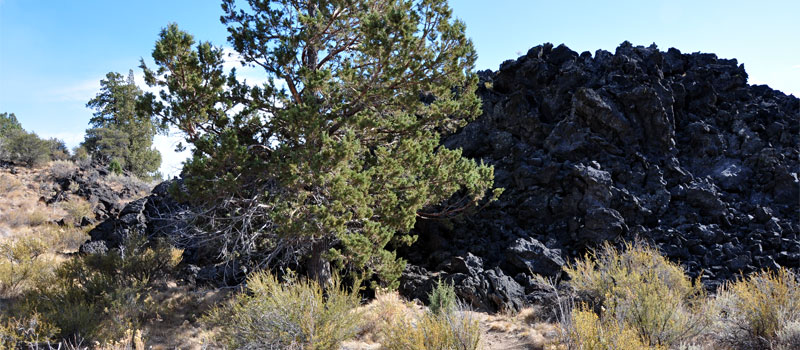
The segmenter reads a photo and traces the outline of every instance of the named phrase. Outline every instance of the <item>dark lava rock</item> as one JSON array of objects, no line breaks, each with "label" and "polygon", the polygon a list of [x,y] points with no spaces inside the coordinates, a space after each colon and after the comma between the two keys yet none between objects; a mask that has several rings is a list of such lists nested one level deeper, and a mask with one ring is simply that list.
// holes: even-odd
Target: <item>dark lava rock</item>
[{"label": "dark lava rock", "polygon": [[523,272],[530,272],[541,275],[551,277],[559,275],[564,264],[564,261],[559,250],[555,249],[550,249],[536,239],[532,238],[524,239],[519,237],[506,251],[508,261]]},{"label": "dark lava rock", "polygon": [[409,299],[417,299],[425,303],[429,302],[428,296],[439,281],[453,285],[458,298],[467,302],[477,309],[494,312],[506,310],[518,310],[526,304],[524,288],[512,278],[504,274],[500,268],[489,270],[472,270],[473,273],[448,273],[441,271],[432,273],[421,267],[408,264],[400,280],[399,291]]},{"label": "dark lava rock", "polygon": [[[415,232],[420,237],[416,244],[399,252],[414,266],[403,278],[423,290],[434,276],[451,274],[463,286],[459,295],[478,307],[497,308],[515,306],[517,288],[499,282],[503,276],[516,276],[530,301],[536,298],[526,276],[531,272],[555,276],[564,262],[604,241],[619,242],[639,237],[652,243],[670,258],[681,262],[692,277],[705,270],[704,279],[711,287],[740,273],[782,266],[800,269],[800,100],[763,85],[747,85],[747,73],[737,61],[702,53],[684,54],[674,48],[664,52],[655,47],[634,46],[626,41],[613,52],[599,50],[593,55],[579,55],[566,47],[547,44],[532,48],[526,55],[503,63],[498,71],[481,71],[478,92],[483,101],[483,115],[441,141],[447,148],[462,148],[463,155],[495,166],[495,186],[506,188],[501,198],[474,215],[445,222],[418,220]],[[442,266],[440,257],[464,257],[468,251],[482,261],[483,273],[466,269],[458,259]],[[491,294],[498,284],[504,292]],[[403,294],[419,293],[404,287]]]}]

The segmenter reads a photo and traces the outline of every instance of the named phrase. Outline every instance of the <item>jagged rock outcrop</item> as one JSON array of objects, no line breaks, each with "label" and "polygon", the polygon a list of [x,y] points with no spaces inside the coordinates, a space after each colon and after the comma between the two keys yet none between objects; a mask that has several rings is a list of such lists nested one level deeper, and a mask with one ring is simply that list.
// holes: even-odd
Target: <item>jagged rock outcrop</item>
[{"label": "jagged rock outcrop", "polygon": [[190,281],[215,285],[236,284],[242,281],[245,276],[243,268],[235,263],[223,264],[218,260],[219,253],[198,239],[199,235],[191,222],[195,214],[191,205],[178,201],[171,190],[185,191],[182,179],[174,179],[163,182],[155,187],[148,196],[129,202],[115,215],[100,223],[88,233],[91,239],[80,247],[80,252],[85,254],[104,253],[111,249],[118,249],[125,244],[127,238],[133,236],[144,236],[151,240],[164,238],[184,250],[182,262],[184,267],[180,276],[176,276]]},{"label": "jagged rock outcrop", "polygon": [[[624,43],[613,53],[604,51],[577,53],[562,45],[557,47],[547,44],[532,48],[525,56],[502,63],[498,72],[480,71],[479,95],[483,98],[483,115],[443,141],[448,148],[462,148],[466,156],[495,165],[495,185],[506,189],[501,198],[473,216],[446,223],[420,221],[415,229],[421,239],[401,254],[411,262],[401,283],[420,286],[409,296],[425,295],[423,280],[436,276],[456,282],[456,288],[467,288],[475,282],[457,282],[483,278],[480,272],[468,273],[443,263],[472,256],[481,260],[484,271],[494,271],[499,276],[513,276],[518,286],[504,286],[508,292],[527,288],[525,299],[533,299],[531,272],[556,278],[564,261],[603,241],[633,240],[636,236],[653,243],[670,258],[681,262],[692,277],[701,274],[710,287],[741,272],[781,266],[800,268],[800,162],[800,100],[762,85],[747,85],[747,73],[737,61],[703,53],[684,54],[675,49],[660,52],[655,46],[645,47]],[[509,292],[501,300],[482,294],[472,304],[492,310],[520,304],[519,295]]]}]

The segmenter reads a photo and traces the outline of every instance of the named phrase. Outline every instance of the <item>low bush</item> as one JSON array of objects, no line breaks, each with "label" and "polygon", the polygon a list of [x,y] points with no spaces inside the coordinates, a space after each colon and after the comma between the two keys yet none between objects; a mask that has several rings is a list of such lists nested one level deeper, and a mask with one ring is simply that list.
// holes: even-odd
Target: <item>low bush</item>
[{"label": "low bush", "polygon": [[566,343],[570,349],[593,350],[636,350],[665,349],[659,346],[652,347],[642,340],[637,331],[629,327],[627,323],[610,317],[602,319],[588,307],[584,306],[574,309],[570,317]]},{"label": "low bush", "polygon": [[[645,344],[652,345],[675,346],[700,334],[710,325],[713,314],[713,305],[705,300],[706,294],[699,280],[693,281],[685,275],[680,266],[667,260],[656,250],[642,243],[625,244],[623,251],[616,249],[608,244],[580,259],[565,269],[571,279],[569,283],[578,294],[579,299],[585,300],[598,316],[601,325],[618,324],[620,332],[634,331]],[[579,309],[579,317],[587,317]]]},{"label": "low bush", "polygon": [[471,315],[456,297],[453,285],[439,280],[437,284],[429,295],[430,304],[428,310],[412,318],[402,317],[387,325],[383,335],[383,347],[388,350],[474,350],[479,348],[481,339],[481,332],[478,321],[472,318]]},{"label": "low bush", "polygon": [[18,295],[28,289],[32,288],[48,277],[52,270],[52,262],[43,255],[46,251],[46,246],[41,240],[33,238],[23,238],[12,241],[0,243],[0,295],[5,298],[13,297]]},{"label": "low bush", "polygon": [[158,308],[150,296],[155,281],[170,274],[179,263],[182,251],[178,250],[163,242],[150,243],[142,236],[133,236],[126,241],[122,249],[103,254],[81,256],[68,260],[56,269],[54,277],[42,283],[40,288],[27,296],[26,305],[27,310],[41,313],[44,318],[59,328],[58,339],[85,339],[91,341],[105,342],[122,338],[127,330],[136,329],[148,318],[157,314]]},{"label": "low bush", "polygon": [[720,311],[715,333],[720,343],[733,349],[800,349],[800,275],[790,270],[783,268],[777,271],[756,273],[727,284],[718,290],[716,301]]},{"label": "low bush", "polygon": [[76,164],[72,161],[60,160],[54,161],[50,164],[49,174],[52,178],[56,180],[68,179],[72,177],[76,172],[78,168]]},{"label": "low bush", "polygon": [[122,174],[116,174],[112,173],[106,178],[110,185],[117,185],[121,188],[120,191],[125,195],[133,195],[142,194],[150,191],[153,186],[153,182],[145,181],[135,176],[131,176]]},{"label": "low bush", "polygon": [[49,250],[56,252],[73,252],[78,250],[80,246],[91,237],[87,234],[89,227],[81,228],[64,226],[60,226],[53,224],[47,224],[34,228],[32,236],[39,238],[47,244]]},{"label": "low bush", "polygon": [[73,226],[81,225],[80,223],[84,217],[89,218],[93,218],[94,216],[92,205],[81,197],[74,197],[72,200],[60,203],[61,208],[68,214],[64,219],[65,222]]},{"label": "low bush", "polygon": [[360,315],[355,309],[359,304],[360,299],[356,288],[348,290],[343,288],[339,279],[335,277],[325,290],[315,282],[290,276],[283,284],[275,276],[268,272],[257,272],[248,278],[246,285],[248,291],[236,295],[227,305],[212,310],[204,320],[209,324],[220,328],[215,340],[221,345],[231,349],[306,349],[315,350],[338,349],[340,343],[352,337],[358,332]]},{"label": "low bush", "polygon": [[460,306],[456,306],[448,311],[435,314],[430,311],[425,312],[414,319],[400,319],[387,326],[383,333],[383,348],[389,350],[475,350],[480,348],[481,340],[481,331],[478,321],[470,316],[472,315]]},{"label": "low bush", "polygon": [[3,154],[8,158],[3,160],[24,165],[30,167],[42,165],[51,159],[51,143],[38,137],[35,133],[29,133],[22,130],[16,130],[5,137],[3,144],[4,151]]},{"label": "low bush", "polygon": [[32,211],[28,213],[25,219],[25,223],[29,226],[34,227],[46,224],[50,219],[49,215],[44,211],[37,208]]},{"label": "low bush", "polygon": [[374,342],[383,343],[383,331],[393,324],[400,321],[410,322],[412,319],[416,318],[419,310],[416,305],[403,299],[397,292],[388,292],[384,290],[378,290],[374,300],[360,309],[361,319],[359,333],[359,339],[363,339],[367,341]]},{"label": "low bush", "polygon": [[56,327],[42,319],[41,315],[35,313],[19,318],[12,317],[10,318],[3,318],[0,322],[0,349],[18,349],[20,344],[27,344],[34,345],[27,348],[37,348],[42,343],[46,343],[59,331]]},{"label": "low bush", "polygon": [[450,312],[455,309],[457,302],[454,286],[446,282],[438,281],[432,292],[429,295],[429,302],[430,300],[429,308],[432,313],[437,315]]}]

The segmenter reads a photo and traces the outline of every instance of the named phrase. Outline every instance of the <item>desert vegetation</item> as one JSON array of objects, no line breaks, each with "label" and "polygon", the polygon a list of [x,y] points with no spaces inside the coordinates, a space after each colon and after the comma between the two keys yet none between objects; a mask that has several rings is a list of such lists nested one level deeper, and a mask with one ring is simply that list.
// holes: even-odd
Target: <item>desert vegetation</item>
[{"label": "desert vegetation", "polygon": [[[716,138],[713,127],[693,119],[717,100],[699,92],[693,69],[702,64],[721,71],[719,90],[739,100],[763,99],[741,107],[763,106],[779,117],[797,102],[761,88],[730,93],[747,84],[743,67],[714,57],[622,45],[616,54],[579,55],[564,46],[538,45],[521,58],[503,65],[508,73],[475,72],[476,49],[445,0],[222,1],[222,19],[234,54],[168,23],[157,35],[150,65],[141,62],[148,93],[136,85],[133,74],[108,73],[88,105],[94,112],[82,143],[70,152],[60,140],[44,140],[23,128],[13,113],[0,116],[0,348],[71,349],[314,349],[459,350],[504,349],[595,350],[672,349],[800,349],[800,287],[798,234],[786,193],[796,193],[797,177],[782,145],[796,138],[780,120],[749,128],[742,120],[766,113],[723,114],[738,123],[735,136]],[[156,185],[161,155],[153,146],[153,136],[170,128],[179,130],[193,149],[180,178]],[[698,134],[684,137],[706,155],[719,156],[727,143],[738,149],[711,172],[679,164],[686,151],[674,147],[676,124]],[[264,82],[254,86],[226,66],[230,57],[263,70]],[[759,166],[757,204],[734,202],[745,196],[749,178],[742,168]],[[547,84],[573,84],[608,68],[610,73],[592,87],[542,87]],[[608,151],[602,162],[582,159],[593,141]],[[533,89],[547,90],[559,98],[531,96]],[[503,185],[515,189],[513,200],[501,198]],[[508,131],[480,131],[495,122]],[[661,98],[674,102],[675,108],[663,108]],[[536,102],[549,107],[526,112]],[[644,88],[623,85],[648,81]],[[757,133],[776,144],[759,141]],[[646,131],[630,131],[640,123]]]}]

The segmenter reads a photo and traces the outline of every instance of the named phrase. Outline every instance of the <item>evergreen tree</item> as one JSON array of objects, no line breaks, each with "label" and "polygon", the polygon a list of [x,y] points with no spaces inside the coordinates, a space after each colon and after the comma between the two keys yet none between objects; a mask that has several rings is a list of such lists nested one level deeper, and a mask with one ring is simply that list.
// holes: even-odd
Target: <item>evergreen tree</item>
[{"label": "evergreen tree", "polygon": [[101,80],[101,92],[87,103],[87,107],[93,108],[95,112],[90,120],[92,128],[88,129],[82,147],[86,149],[89,154],[105,163],[109,163],[115,160],[121,165],[123,169],[141,177],[153,176],[160,166],[161,160],[160,152],[152,147],[153,139],[157,132],[161,130],[158,123],[149,115],[141,113],[137,107],[137,101],[142,95],[142,90],[135,84],[132,70],[126,80],[121,74],[113,72],[108,73],[105,80]]},{"label": "evergreen tree", "polygon": [[196,45],[193,37],[173,24],[162,30],[152,55],[158,69],[150,70],[142,63],[148,85],[162,88],[159,98],[146,94],[152,112],[183,131],[194,148],[193,157],[183,169],[191,199],[206,207],[199,221],[227,259],[254,259],[261,266],[283,257],[304,259],[308,274],[323,282],[329,274],[329,263],[394,287],[404,265],[392,251],[399,244],[411,244],[416,238],[408,234],[418,218],[447,217],[472,207],[485,198],[493,183],[493,168],[461,157],[461,151],[447,149],[439,145],[440,134],[451,132],[479,114],[480,102],[475,93],[477,78],[473,72],[476,55],[462,22],[453,19],[445,0],[249,0],[247,9],[237,9],[233,0],[224,0],[222,22],[228,26],[229,40],[243,64],[262,68],[267,82],[254,87],[223,70],[223,50],[204,41]]},{"label": "evergreen tree", "polygon": [[14,132],[23,130],[14,113],[9,113],[5,112],[0,114],[0,139],[5,138],[9,135]]},{"label": "evergreen tree", "polygon": [[14,113],[5,113],[0,113],[0,161],[16,163],[24,165],[29,167],[41,165],[51,160],[62,160],[68,158],[69,153],[63,141],[55,138],[44,140],[34,133],[25,131],[17,119]]}]

